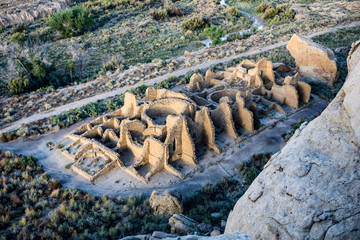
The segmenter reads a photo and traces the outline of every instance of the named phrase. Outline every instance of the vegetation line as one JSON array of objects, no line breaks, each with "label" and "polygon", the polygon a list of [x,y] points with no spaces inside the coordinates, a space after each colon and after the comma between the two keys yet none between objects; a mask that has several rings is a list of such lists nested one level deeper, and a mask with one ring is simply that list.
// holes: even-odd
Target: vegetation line
[{"label": "vegetation line", "polygon": [[[63,113],[72,109],[80,107],[88,103],[93,102],[117,95],[119,95],[123,93],[131,88],[135,88],[141,86],[145,82],[139,82],[134,85],[125,87],[91,97],[87,98],[74,102],[58,107],[52,109],[52,111],[46,112],[42,112],[20,120],[14,122],[10,125],[0,131],[0,133],[8,132],[14,130],[18,128],[23,124],[27,124],[35,121],[47,118]],[[157,77],[146,82],[147,85],[151,86],[162,81],[171,76],[180,76],[184,75],[189,71],[196,70],[194,69],[208,68],[212,65],[227,62],[231,60],[267,51],[278,47],[285,46],[287,42],[280,42],[260,49],[253,49],[246,52],[240,54],[211,61],[183,69]],[[360,22],[354,22],[343,26],[339,26],[318,32],[310,34],[304,37],[311,38],[317,36],[322,35],[326,33],[333,32],[339,29],[348,28],[354,27],[360,25]]]}]

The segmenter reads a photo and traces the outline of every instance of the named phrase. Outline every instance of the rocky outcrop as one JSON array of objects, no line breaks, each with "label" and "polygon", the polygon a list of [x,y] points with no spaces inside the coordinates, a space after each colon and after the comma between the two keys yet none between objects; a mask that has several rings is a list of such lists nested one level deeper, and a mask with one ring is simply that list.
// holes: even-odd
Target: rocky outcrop
[{"label": "rocky outcrop", "polygon": [[[243,232],[257,239],[360,239],[360,233],[360,170],[360,118],[358,113],[360,108],[360,62],[358,61],[352,68],[343,87],[335,98],[318,118],[310,122],[307,126],[303,125],[297,130],[286,146],[271,159],[243,196],[238,201],[228,218],[225,232]],[[350,58],[360,52],[360,48],[353,52]]]},{"label": "rocky outcrop", "polygon": [[181,201],[181,195],[175,192],[163,191],[158,191],[154,190],[151,195],[149,201],[151,206],[157,214],[171,216],[174,214],[183,212],[183,209]]},{"label": "rocky outcrop", "polygon": [[347,57],[347,62],[348,72],[351,72],[354,67],[356,63],[360,61],[360,51],[357,49],[360,48],[360,40],[358,41],[353,43],[351,47],[348,58]]},{"label": "rocky outcrop", "polygon": [[127,237],[120,239],[123,240],[156,240],[160,239],[165,240],[253,240],[252,238],[242,233],[231,233],[215,236],[208,237],[195,235],[179,236],[173,237],[169,236],[171,234],[162,233],[158,232],[154,232],[154,234],[152,235],[140,235]]},{"label": "rocky outcrop", "polygon": [[4,26],[7,27],[14,24],[20,24],[25,22],[29,22],[33,21],[37,19],[44,18],[51,15],[53,13],[62,9],[69,7],[70,4],[72,4],[73,0],[51,0],[49,1],[36,1],[36,4],[32,3],[35,1],[27,1],[23,4],[18,4],[14,7],[0,13],[0,26]]},{"label": "rocky outcrop", "polygon": [[287,48],[295,59],[297,67],[301,74],[311,80],[317,81],[321,81],[325,83],[330,86],[333,86],[337,79],[337,62],[334,54],[331,49],[326,48],[306,38],[294,34],[288,44]]},{"label": "rocky outcrop", "polygon": [[197,233],[201,233],[207,235],[211,233],[213,229],[210,225],[202,223],[199,223],[192,219],[182,214],[175,214],[169,219],[169,223],[171,227],[171,232],[174,233],[178,234],[187,235]]}]

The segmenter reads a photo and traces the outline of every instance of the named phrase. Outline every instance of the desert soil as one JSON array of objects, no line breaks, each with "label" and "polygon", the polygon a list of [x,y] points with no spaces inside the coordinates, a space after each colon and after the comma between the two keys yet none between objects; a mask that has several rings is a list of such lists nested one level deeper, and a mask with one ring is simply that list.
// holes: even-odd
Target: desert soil
[{"label": "desert soil", "polygon": [[[253,154],[268,152],[278,152],[285,144],[282,135],[288,133],[291,129],[291,125],[298,122],[301,119],[308,118],[319,115],[329,102],[319,99],[314,96],[312,103],[309,107],[298,111],[291,115],[287,118],[276,123],[275,127],[269,127],[257,135],[251,137],[240,143],[229,137],[223,134],[218,137],[218,143],[224,150],[221,154],[217,154],[208,150],[200,146],[198,153],[199,166],[195,167],[186,167],[183,171],[187,172],[187,177],[183,180],[163,171],[152,177],[149,184],[145,184],[128,175],[117,167],[112,170],[92,183],[83,178],[65,167],[70,161],[58,150],[50,150],[45,146],[48,141],[56,142],[61,140],[64,136],[74,129],[85,123],[84,122],[76,124],[67,129],[32,138],[21,138],[11,142],[5,143],[0,143],[0,149],[12,151],[17,154],[32,155],[38,158],[39,162],[50,175],[52,177],[62,182],[63,185],[68,188],[77,188],[98,196],[106,195],[113,196],[126,196],[141,194],[146,195],[150,195],[153,189],[164,189],[164,188],[176,190],[185,195],[190,194],[209,183],[215,183],[225,176],[229,175],[232,176],[236,173],[236,167],[241,163],[250,159]],[[86,122],[93,120],[89,119]]]},{"label": "desert soil", "polygon": [[[88,103],[93,102],[104,99],[114,96],[119,95],[132,88],[134,88],[143,84],[152,85],[166,79],[170,76],[178,76],[185,75],[188,71],[203,68],[208,68],[212,65],[226,62],[237,58],[244,57],[255,54],[270,50],[279,47],[287,45],[287,41],[273,44],[263,48],[253,48],[246,52],[236,55],[210,61],[197,65],[186,68],[151,79],[152,80],[138,82],[137,84],[131,86],[127,86],[108,92],[97,95],[74,102],[57,107],[45,112],[41,112],[19,120],[14,122],[1,130],[0,132],[7,132],[19,128],[23,124],[27,124],[39,120],[63,113],[69,110],[74,108],[78,108]],[[310,38],[331,32],[334,32],[339,29],[344,28],[350,28],[355,26],[360,25],[360,22],[354,22],[343,26],[339,26],[314,33],[310,34],[304,37]]]}]

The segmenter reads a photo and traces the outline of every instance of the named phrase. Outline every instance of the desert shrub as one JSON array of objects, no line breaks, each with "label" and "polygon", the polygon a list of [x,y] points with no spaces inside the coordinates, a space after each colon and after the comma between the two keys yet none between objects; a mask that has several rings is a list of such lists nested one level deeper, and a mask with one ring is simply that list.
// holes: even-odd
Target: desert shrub
[{"label": "desert shrub", "polygon": [[272,153],[265,153],[261,154],[255,154],[253,155],[251,160],[247,162],[243,163],[238,166],[238,171],[242,177],[245,184],[246,184],[250,185],[263,169],[264,166],[272,156]]},{"label": "desert shrub", "polygon": [[274,18],[278,13],[275,9],[275,8],[271,6],[272,7],[267,8],[263,14],[262,15],[263,19],[268,20]]},{"label": "desert shrub", "polygon": [[13,34],[17,32],[23,32],[27,30],[29,25],[28,23],[20,23],[15,25],[11,28],[10,33]]},{"label": "desert shrub", "polygon": [[181,24],[181,28],[185,31],[190,30],[194,31],[195,30],[200,30],[206,28],[208,25],[207,20],[202,16],[196,16],[184,21]]},{"label": "desert shrub", "polygon": [[151,18],[158,21],[161,20],[165,20],[169,17],[175,17],[179,16],[180,17],[186,14],[184,12],[179,6],[171,5],[169,5],[165,7],[165,9],[152,10],[150,13]]},{"label": "desert shrub", "polygon": [[11,42],[15,43],[20,44],[24,43],[26,40],[26,35],[22,33],[18,32],[15,33],[11,36],[10,41]]},{"label": "desert shrub", "polygon": [[275,7],[271,5],[266,3],[262,3],[262,4],[255,8],[255,12],[261,15],[261,17],[265,20],[269,21],[274,24],[278,24],[288,22],[294,19],[295,15],[295,14],[294,10],[285,5],[277,5],[275,9]]},{"label": "desert shrub", "polygon": [[221,38],[224,37],[225,33],[225,29],[224,31],[221,27],[217,27],[213,25],[210,27],[205,29],[204,32],[212,41],[212,45],[214,46],[218,44],[222,43]]},{"label": "desert shrub", "polygon": [[129,235],[142,234],[158,230],[169,231],[168,218],[156,216],[146,200],[140,196],[132,197],[128,200],[117,199],[109,197],[97,197],[76,189],[69,189],[63,188],[60,182],[50,178],[37,163],[37,158],[29,156],[19,156],[9,152],[0,151],[0,170],[2,174],[0,181],[0,198],[1,214],[0,219],[1,239],[89,239],[89,235],[96,239],[118,239]]},{"label": "desert shrub", "polygon": [[261,14],[265,12],[268,8],[272,8],[273,7],[269,4],[267,3],[263,3],[261,4],[255,8],[255,12]]},{"label": "desert shrub", "polygon": [[59,32],[63,38],[67,38],[75,36],[81,34],[90,28],[93,23],[90,13],[90,11],[80,6],[74,6],[69,9],[53,14],[49,19],[48,23],[50,27]]},{"label": "desert shrub", "polygon": [[180,17],[185,15],[184,11],[178,6],[174,5],[168,5],[170,6],[166,6],[166,9],[165,7],[168,16],[171,17]]},{"label": "desert shrub", "polygon": [[[197,221],[213,225],[214,226],[220,227],[221,220],[225,220],[238,199],[242,196],[246,189],[236,180],[228,178],[224,178],[216,184],[213,185],[209,184],[184,199],[184,214]],[[220,217],[214,217],[210,214],[215,212],[220,213]]]},{"label": "desert shrub", "polygon": [[227,40],[227,41],[232,42],[230,41],[241,40],[246,39],[250,37],[252,34],[249,32],[245,32],[247,33],[243,33],[242,35],[238,33],[233,34],[228,37]]},{"label": "desert shrub", "polygon": [[161,9],[159,10],[154,10],[150,12],[150,15],[153,20],[158,20],[156,21],[163,20],[167,19],[167,17],[168,17],[166,9]]},{"label": "desert shrub", "polygon": [[16,79],[11,79],[7,81],[7,90],[12,94],[19,94],[24,93],[27,89],[29,85],[29,80],[26,78],[14,78]]},{"label": "desert shrub", "polygon": [[229,20],[233,21],[237,19],[239,15],[239,10],[235,7],[233,6],[227,9],[227,16]]}]

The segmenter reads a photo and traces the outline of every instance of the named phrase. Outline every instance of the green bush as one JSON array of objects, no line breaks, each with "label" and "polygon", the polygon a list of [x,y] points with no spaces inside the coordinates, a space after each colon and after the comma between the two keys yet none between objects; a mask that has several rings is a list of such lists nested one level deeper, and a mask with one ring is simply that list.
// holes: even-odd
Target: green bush
[{"label": "green bush", "polygon": [[14,79],[11,79],[7,81],[7,90],[12,94],[20,94],[25,92],[29,85],[29,80],[26,78],[18,78]]},{"label": "green bush", "polygon": [[167,15],[170,17],[180,17],[185,15],[184,11],[178,6],[172,5],[168,6],[166,8]]},{"label": "green bush", "polygon": [[263,19],[269,21],[274,24],[275,24],[285,23],[290,21],[295,18],[295,14],[294,10],[285,5],[277,5],[275,9],[272,5],[266,3],[262,3],[262,4],[255,8],[255,12],[260,14]]},{"label": "green bush", "polygon": [[93,23],[89,10],[86,9],[80,6],[74,6],[69,9],[53,14],[50,18],[48,23],[50,27],[59,32],[63,38],[67,38],[82,34],[91,27]]},{"label": "green bush", "polygon": [[163,20],[167,19],[167,17],[168,17],[166,9],[161,9],[159,10],[154,10],[150,12],[150,15],[153,20],[158,20],[156,21]]},{"label": "green bush", "polygon": [[272,153],[265,153],[261,154],[255,154],[253,155],[251,160],[247,162],[243,163],[238,166],[238,171],[242,177],[245,183],[246,184],[250,185],[263,169],[264,166],[272,156]]},{"label": "green bush", "polygon": [[18,32],[15,33],[11,36],[10,41],[11,42],[15,43],[20,44],[24,43],[26,40],[26,35],[22,33]]},{"label": "green bush", "polygon": [[229,42],[237,40],[240,40],[249,38],[252,34],[250,32],[246,32],[242,34],[242,35],[238,33],[233,34],[228,37],[227,40]]},{"label": "green bush", "polygon": [[214,46],[218,44],[222,43],[221,38],[222,37],[225,35],[225,31],[220,27],[216,27],[213,25],[210,27],[205,29],[204,32],[207,36],[209,36],[212,41],[212,45]]},{"label": "green bush", "polygon": [[261,14],[265,12],[268,8],[272,8],[273,7],[269,4],[267,3],[263,3],[261,4],[255,8],[255,12]]},{"label": "green bush", "polygon": [[180,7],[173,5],[169,5],[164,9],[152,10],[150,13],[151,18],[158,21],[161,20],[165,20],[169,17],[175,17],[179,16],[180,17],[186,14],[184,12]]},{"label": "green bush", "polygon": [[181,27],[184,31],[188,30],[192,30],[192,31],[196,30],[200,30],[205,28],[208,26],[207,21],[208,20],[205,20],[203,16],[196,16],[198,17],[193,17],[187,20],[185,20],[181,23]]},{"label": "green bush", "polygon": [[239,14],[239,10],[235,7],[233,6],[229,8],[228,8],[227,12],[227,16],[229,20],[234,21],[238,18]]}]

